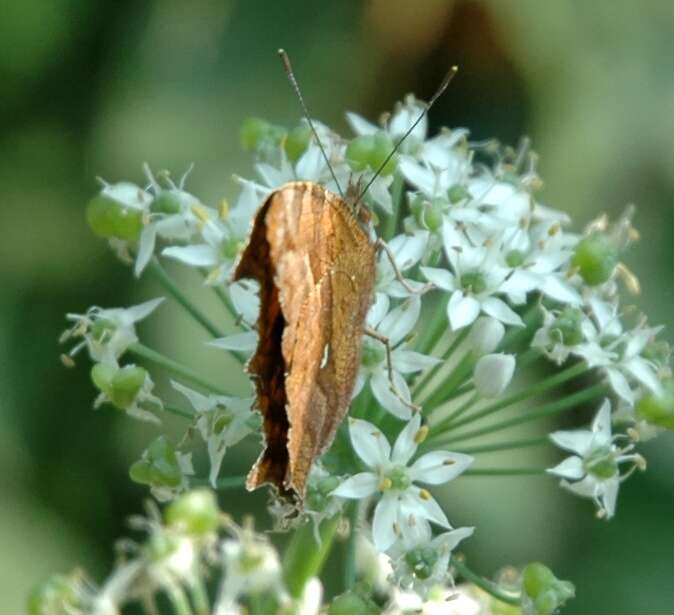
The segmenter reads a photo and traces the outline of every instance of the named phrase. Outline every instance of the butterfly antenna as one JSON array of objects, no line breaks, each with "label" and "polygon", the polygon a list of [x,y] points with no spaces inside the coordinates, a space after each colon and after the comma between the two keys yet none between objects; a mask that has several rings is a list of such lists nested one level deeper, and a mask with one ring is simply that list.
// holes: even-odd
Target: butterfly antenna
[{"label": "butterfly antenna", "polygon": [[332,177],[336,185],[340,195],[344,200],[344,194],[338,181],[335,173],[309,114],[308,109],[305,103],[291,65],[289,57],[284,49],[279,49],[278,53],[283,65],[288,78],[299,101],[305,118],[308,123],[315,138],[325,161],[330,171]]},{"label": "butterfly antenna", "polygon": [[440,96],[444,93],[451,81],[458,71],[458,66],[452,66],[446,75],[438,88],[426,105],[418,117],[402,136],[398,140],[388,155],[380,165],[370,180],[359,194],[356,200],[356,204],[360,202],[379,175],[399,149],[402,144],[427,114],[430,109]]}]

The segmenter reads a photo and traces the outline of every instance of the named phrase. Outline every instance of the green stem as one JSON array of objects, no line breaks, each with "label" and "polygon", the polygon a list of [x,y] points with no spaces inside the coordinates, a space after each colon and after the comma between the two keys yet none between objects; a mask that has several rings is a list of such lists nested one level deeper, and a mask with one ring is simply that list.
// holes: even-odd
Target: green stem
[{"label": "green stem", "polygon": [[170,413],[184,418],[193,419],[196,414],[194,411],[185,409],[171,404],[163,404],[163,410]]},{"label": "green stem", "polygon": [[182,378],[200,386],[214,393],[222,395],[231,395],[226,390],[219,386],[212,383],[205,379],[195,371],[138,342],[137,342],[128,347],[128,351],[140,358],[144,359],[153,363]]},{"label": "green stem", "polygon": [[452,558],[451,564],[464,579],[472,583],[486,592],[498,600],[507,604],[519,607],[521,600],[519,596],[510,594],[504,591],[495,583],[473,572],[463,562],[456,558]]},{"label": "green stem", "polygon": [[324,520],[319,527],[320,543],[316,542],[313,521],[309,521],[296,530],[286,548],[283,561],[283,568],[286,585],[291,595],[296,598],[300,596],[307,581],[319,573],[331,549],[340,517],[336,514],[333,518]]},{"label": "green stem", "polygon": [[452,357],[454,353],[464,340],[468,332],[466,328],[456,335],[441,357],[442,362],[436,365],[424,375],[422,379],[414,386],[414,393],[415,397],[421,395],[429,383],[446,364],[447,361]]},{"label": "green stem", "polygon": [[427,415],[447,402],[456,392],[471,376],[475,365],[472,353],[468,352],[455,367],[446,380],[440,384],[439,388],[423,402],[424,411]]},{"label": "green stem", "polygon": [[357,525],[359,517],[359,504],[357,500],[351,504],[349,515],[350,535],[346,547],[344,573],[344,581],[345,589],[348,590],[354,586],[356,581],[356,553],[358,529]]},{"label": "green stem", "polygon": [[488,434],[503,430],[532,420],[552,416],[573,408],[580,404],[605,396],[610,390],[609,386],[602,383],[578,392],[568,397],[543,406],[537,410],[528,413],[524,415],[511,418],[492,425],[459,434],[449,438],[430,438],[427,442],[435,447],[442,446]]},{"label": "green stem", "polygon": [[474,469],[468,469],[463,472],[462,476],[509,476],[532,475],[542,475],[546,472],[545,468],[476,468]]},{"label": "green stem", "polygon": [[[228,314],[237,325],[239,324],[239,316],[236,311],[235,307],[227,293],[219,286],[210,286],[223,305]],[[230,350],[229,352],[237,361],[243,365],[248,360],[248,356],[243,352]],[[201,271],[205,278],[208,274],[203,271]]]},{"label": "green stem", "polygon": [[173,280],[160,264],[155,256],[149,263],[148,268],[157,278],[161,284],[174,298],[179,304],[183,306],[190,315],[211,335],[216,338],[223,337],[224,333],[216,326],[212,323],[210,319],[181,291]]},{"label": "green stem", "polygon": [[545,392],[562,384],[588,371],[588,367],[584,362],[580,362],[556,374],[533,385],[486,406],[481,410],[454,422],[450,425],[446,425],[446,429],[455,429],[459,427],[473,422],[479,419],[490,415],[509,406]]},{"label": "green stem", "polygon": [[192,602],[194,605],[195,615],[210,615],[210,608],[207,589],[200,575],[196,575],[196,578],[192,584],[190,593],[191,593]]},{"label": "green stem", "polygon": [[479,445],[453,450],[456,452],[467,454],[486,453],[525,448],[538,446],[550,443],[548,436],[534,438],[523,439],[483,445]]},{"label": "green stem", "polygon": [[[227,477],[221,477],[216,480],[216,491],[223,491],[233,489],[239,489],[245,487],[246,481],[246,476],[231,476]],[[195,477],[190,478],[190,485],[200,487],[210,487],[211,485],[209,478]]]},{"label": "green stem", "polygon": [[173,586],[167,590],[167,595],[172,606],[173,610],[176,615],[194,615],[192,609],[184,591],[178,587]]},{"label": "green stem", "polygon": [[522,318],[525,326],[510,329],[505,335],[498,347],[497,352],[512,351],[516,349],[518,343],[527,338],[538,324],[541,318],[541,312],[539,303],[536,299],[534,304],[528,308]]},{"label": "green stem", "polygon": [[424,354],[428,354],[445,332],[448,326],[446,310],[448,299],[444,296],[435,310],[434,315],[429,325],[423,329],[416,342],[415,349]]},{"label": "green stem", "polygon": [[402,198],[403,194],[404,180],[400,172],[396,172],[393,181],[391,189],[393,213],[387,216],[382,233],[383,239],[386,241],[390,240],[394,235],[396,231],[398,222],[402,207]]},{"label": "green stem", "polygon": [[479,397],[477,393],[475,393],[460,406],[456,410],[439,422],[431,427],[429,433],[431,435],[442,433],[452,422],[467,411],[477,402]]}]

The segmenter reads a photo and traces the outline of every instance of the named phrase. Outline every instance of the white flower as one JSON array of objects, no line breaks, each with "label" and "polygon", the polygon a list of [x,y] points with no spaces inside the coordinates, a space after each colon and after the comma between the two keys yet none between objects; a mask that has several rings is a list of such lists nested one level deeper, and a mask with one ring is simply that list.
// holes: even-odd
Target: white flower
[{"label": "white flower", "polygon": [[481,397],[486,398],[495,398],[500,396],[505,390],[512,380],[515,371],[516,363],[515,356],[510,354],[497,353],[483,356],[478,360],[474,369],[473,378],[476,390]]},{"label": "white flower", "polygon": [[375,508],[372,531],[374,544],[381,551],[387,550],[410,525],[410,517],[433,522],[447,529],[451,528],[445,514],[427,490],[416,485],[417,481],[435,485],[446,483],[461,474],[473,460],[471,456],[443,451],[434,451],[424,455],[408,466],[424,433],[420,431],[421,417],[416,413],[399,435],[392,450],[383,433],[369,422],[353,418],[349,419],[349,430],[353,449],[369,469],[346,479],[332,494],[351,499],[362,499],[378,494],[380,498]]},{"label": "white flower", "polygon": [[416,615],[486,615],[492,612],[484,610],[484,605],[477,599],[464,587],[449,588],[437,586],[430,590],[428,597],[424,598],[414,592],[395,590],[391,603],[384,611],[384,615],[407,615],[412,612]]},{"label": "white flower", "polygon": [[223,459],[228,447],[234,446],[252,432],[250,419],[254,416],[249,412],[253,402],[252,398],[241,399],[217,395],[203,395],[177,382],[171,381],[172,386],[186,397],[197,412],[196,426],[207,445],[210,464],[209,480],[214,488]]},{"label": "white flower", "polygon": [[193,267],[210,269],[205,282],[210,285],[220,284],[228,278],[242,246],[247,236],[252,218],[260,203],[260,192],[251,182],[242,182],[242,189],[236,204],[230,212],[224,209],[219,216],[214,211],[202,206],[195,206],[191,209],[200,216],[199,221],[195,228],[199,236],[198,243],[168,247],[161,250],[163,255]]},{"label": "white flower", "polygon": [[427,521],[417,519],[402,533],[403,539],[393,545],[389,552],[393,565],[394,577],[399,585],[405,589],[411,589],[423,596],[427,594],[429,589],[437,585],[453,584],[453,579],[450,572],[449,563],[452,552],[460,542],[473,534],[474,528],[470,527],[459,528],[445,532],[433,537],[430,525]]},{"label": "white flower", "polygon": [[493,252],[484,247],[474,247],[449,224],[445,223],[443,227],[444,246],[452,271],[438,268],[422,267],[422,272],[428,280],[440,289],[451,293],[447,308],[448,318],[453,331],[472,324],[482,312],[505,324],[523,326],[521,318],[501,299],[494,295],[503,292],[502,287],[507,278],[508,270],[498,263]]},{"label": "white flower", "polygon": [[[643,458],[637,454],[627,454],[634,448],[631,444],[620,450],[614,442],[622,436],[613,436],[611,428],[611,409],[609,400],[604,400],[589,430],[559,431],[550,434],[551,440],[559,447],[574,453],[556,466],[546,471],[562,478],[561,485],[579,496],[592,498],[597,506],[598,514],[608,519],[614,515],[619,487],[620,483],[628,477],[636,467],[643,467]],[[620,474],[619,463],[631,462],[632,468],[623,475]]]},{"label": "white flower", "polygon": [[[411,415],[410,406],[402,401],[400,397],[409,402],[411,395],[403,375],[417,372],[437,364],[439,360],[414,351],[406,350],[400,346],[415,326],[419,317],[421,306],[421,298],[417,295],[412,296],[388,313],[389,301],[388,296],[380,293],[376,295],[376,299],[367,316],[367,325],[389,340],[391,351],[392,374],[390,378],[387,364],[386,349],[383,342],[368,336],[364,335],[361,357],[361,366],[353,394],[354,398],[359,393],[365,383],[369,380],[373,394],[382,407],[403,420],[409,419]],[[392,390],[391,379],[399,395]]]},{"label": "white flower", "polygon": [[232,525],[234,536],[230,539],[224,540],[221,547],[222,559],[225,572],[213,612],[222,615],[229,614],[235,606],[237,598],[244,596],[255,595],[263,593],[282,595],[282,571],[278,553],[265,536],[255,533],[251,527],[238,528]]},{"label": "white flower", "polygon": [[134,324],[143,319],[153,312],[162,302],[164,298],[157,298],[129,308],[113,308],[105,309],[97,307],[92,307],[84,314],[68,313],[66,319],[75,323],[61,338],[62,342],[72,338],[82,337],[83,341],[79,343],[70,351],[69,355],[73,356],[82,348],[86,346],[93,361],[116,365],[119,358],[130,345],[138,341]]}]

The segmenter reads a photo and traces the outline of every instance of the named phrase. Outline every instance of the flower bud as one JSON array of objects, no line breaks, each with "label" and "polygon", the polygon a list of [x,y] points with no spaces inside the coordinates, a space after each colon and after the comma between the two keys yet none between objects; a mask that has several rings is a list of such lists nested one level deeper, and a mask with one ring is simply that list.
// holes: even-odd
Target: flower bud
[{"label": "flower bud", "polygon": [[309,144],[311,137],[311,130],[309,126],[304,125],[300,125],[289,132],[284,142],[284,148],[289,160],[296,162],[306,150]]},{"label": "flower bud", "polygon": [[142,387],[147,377],[147,371],[142,367],[131,365],[119,368],[112,378],[111,385],[110,399],[115,406],[120,409],[125,409],[133,403],[138,393]]},{"label": "flower bud", "polygon": [[50,577],[42,584],[31,591],[28,600],[28,607],[27,612],[31,615],[43,615],[46,613],[66,613],[78,611],[80,601],[78,596],[77,587],[79,573],[74,573],[69,576],[55,574]]},{"label": "flower bud", "polygon": [[328,615],[351,615],[355,613],[362,615],[375,615],[381,612],[379,608],[368,598],[360,595],[356,590],[349,590],[334,598],[327,611]]},{"label": "flower bud", "polygon": [[97,236],[108,239],[113,238],[128,241],[137,241],[143,226],[142,219],[142,212],[138,209],[128,207],[103,192],[89,201],[86,211],[86,219],[91,229]]},{"label": "flower bud", "polygon": [[165,517],[167,525],[177,528],[193,536],[203,536],[216,530],[219,520],[219,511],[214,493],[207,489],[200,489],[191,491],[180,496],[171,503],[166,510]]},{"label": "flower bud", "polygon": [[510,383],[513,377],[516,365],[515,357],[508,354],[499,353],[486,355],[479,359],[475,367],[473,376],[476,389],[480,396],[484,398],[495,398],[501,395]]},{"label": "flower bud", "polygon": [[522,615],[553,615],[566,601],[575,596],[575,589],[572,583],[557,579],[548,567],[540,563],[531,563],[524,567],[522,574]]},{"label": "flower bud", "polygon": [[636,414],[640,418],[655,426],[667,429],[674,429],[674,380],[670,379],[663,384],[663,392],[661,396],[651,393],[647,393],[638,400],[635,407]]},{"label": "flower bud", "polygon": [[619,256],[619,251],[614,240],[605,234],[595,233],[581,240],[577,246],[571,261],[573,266],[577,267],[582,278],[589,286],[595,286],[606,282],[611,276],[618,262]]},{"label": "flower bud", "polygon": [[[394,149],[394,145],[389,135],[383,132],[380,132],[374,135],[374,141],[373,148],[370,155],[370,165],[374,171],[377,171]],[[382,176],[391,175],[395,171],[397,164],[397,160],[394,154],[388,161],[381,171]]]},{"label": "flower bud", "polygon": [[550,335],[553,340],[567,346],[573,346],[579,344],[584,340],[581,326],[583,314],[580,309],[568,306],[564,309],[551,325],[550,331]]},{"label": "flower bud", "polygon": [[347,146],[345,155],[347,162],[352,169],[357,172],[363,171],[368,167],[372,150],[374,149],[374,137],[371,135],[362,135],[354,138]]},{"label": "flower bud", "polygon": [[500,321],[488,316],[480,316],[474,323],[469,333],[467,342],[475,357],[480,357],[494,352],[503,338],[505,333],[505,327]]},{"label": "flower bud", "polygon": [[251,117],[244,120],[240,130],[240,141],[243,149],[248,151],[260,149],[261,147],[268,146],[276,147],[280,145],[287,133],[280,127],[275,126],[263,119]]},{"label": "flower bud", "polygon": [[142,458],[132,465],[129,472],[130,477],[134,482],[159,487],[177,487],[182,482],[183,476],[175,448],[165,436],[159,436],[150,445],[144,453]]},{"label": "flower bud", "polygon": [[150,211],[153,213],[172,214],[176,214],[181,211],[182,203],[179,195],[173,190],[163,190],[154,198],[150,204]]}]

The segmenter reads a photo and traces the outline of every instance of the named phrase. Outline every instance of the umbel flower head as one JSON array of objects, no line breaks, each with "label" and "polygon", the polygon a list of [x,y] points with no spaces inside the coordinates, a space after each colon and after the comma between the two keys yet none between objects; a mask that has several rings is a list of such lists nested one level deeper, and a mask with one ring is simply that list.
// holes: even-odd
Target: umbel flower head
[{"label": "umbel flower head", "polygon": [[[126,308],[93,308],[69,315],[64,341],[75,344],[63,359],[70,366],[78,350],[87,349],[99,407],[119,409],[154,431],[129,470],[130,477],[168,505],[163,518],[156,509],[133,525],[148,535],[142,543],[124,543],[124,557],[100,585],[80,574],[56,576],[35,594],[36,613],[117,613],[134,601],[153,614],[155,596],[161,592],[176,612],[224,613],[426,613],[551,615],[573,596],[575,588],[538,562],[489,580],[470,568],[459,550],[484,528],[470,521],[471,501],[466,495],[458,508],[448,483],[475,475],[556,477],[565,491],[593,500],[599,515],[609,520],[616,512],[620,484],[646,463],[637,450],[640,440],[674,427],[674,399],[669,346],[643,314],[624,306],[623,291],[638,291],[638,279],[621,261],[636,237],[630,209],[612,225],[603,214],[578,233],[569,216],[542,203],[536,159],[526,139],[515,149],[494,141],[473,143],[464,127],[429,134],[426,103],[409,96],[377,124],[350,112],[346,118],[354,134],[348,138],[307,117],[289,130],[256,117],[243,122],[240,143],[254,157],[254,178],[235,177],[238,196],[208,204],[188,191],[186,173],[178,181],[145,165],[143,182],[105,183],[86,209],[90,226],[141,279],[151,276],[203,333],[183,359],[163,354],[168,329],[146,345],[135,330],[138,322],[154,313],[163,297]],[[293,369],[276,349],[291,342],[282,306],[264,300],[270,289],[250,280],[230,281],[259,205],[288,181],[311,181],[338,195],[359,195],[352,214],[372,245],[376,276],[359,351],[340,357],[342,373],[357,374],[347,417],[320,458],[309,457],[306,490],[293,501],[272,490],[268,508],[275,531],[291,533],[283,554],[270,537],[219,512],[212,492],[194,488],[206,484],[222,493],[221,502],[248,506],[241,467],[251,466],[262,445],[259,409],[263,410],[265,433],[329,430],[314,415],[288,421],[285,377]],[[244,377],[244,366],[255,349],[273,357],[274,374],[262,374],[275,400],[257,399]],[[336,598],[326,600],[320,579],[323,565],[337,541],[345,539],[343,583]],[[567,411],[577,416],[601,403],[591,427],[546,433],[544,423]],[[301,383],[330,396],[321,372],[335,351],[328,346]],[[570,454],[553,468],[538,467],[530,449],[553,444]],[[175,267],[190,269],[202,284],[208,300],[197,299],[172,275]],[[274,462],[289,456],[283,437],[271,438]],[[274,328],[256,328],[262,304],[274,320]],[[190,363],[200,349],[205,355],[199,366],[218,364],[207,373]],[[214,598],[205,591],[206,578],[218,589]],[[361,281],[354,275],[350,288],[357,294]]]}]

